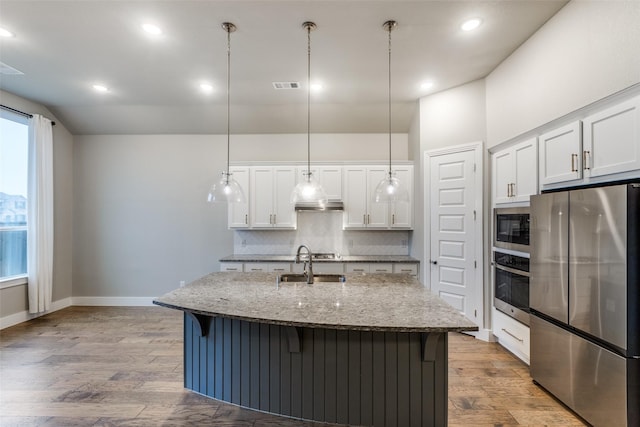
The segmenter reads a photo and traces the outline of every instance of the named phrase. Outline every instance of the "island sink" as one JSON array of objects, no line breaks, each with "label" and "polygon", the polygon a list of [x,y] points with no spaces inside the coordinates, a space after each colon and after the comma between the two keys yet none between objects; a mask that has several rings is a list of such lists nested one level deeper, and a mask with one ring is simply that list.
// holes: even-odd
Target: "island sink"
[{"label": "island sink", "polygon": [[[313,274],[313,283],[328,282],[345,282],[347,278],[343,275],[339,274]],[[285,273],[278,276],[277,279],[277,283],[288,282],[307,282],[307,275],[303,274],[290,273],[288,274]]]}]

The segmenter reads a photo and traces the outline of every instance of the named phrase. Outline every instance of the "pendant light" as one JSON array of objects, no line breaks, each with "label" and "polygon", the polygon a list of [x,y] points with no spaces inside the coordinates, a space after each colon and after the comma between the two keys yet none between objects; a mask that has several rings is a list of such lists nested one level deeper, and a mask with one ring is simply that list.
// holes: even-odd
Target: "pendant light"
[{"label": "pendant light", "polygon": [[390,20],[383,23],[383,28],[388,31],[388,115],[389,121],[388,125],[389,129],[389,167],[388,176],[381,180],[376,187],[374,194],[374,201],[379,203],[409,202],[409,195],[407,189],[395,175],[392,169],[391,156],[391,142],[392,136],[391,123],[391,31],[397,27],[397,21]]},{"label": "pendant light", "polygon": [[246,200],[244,193],[240,185],[232,176],[230,172],[230,106],[230,65],[231,49],[230,45],[231,33],[236,30],[236,25],[225,21],[221,26],[227,34],[227,169],[221,173],[221,179],[211,186],[208,196],[208,202],[244,203]]},{"label": "pendant light", "polygon": [[308,53],[307,58],[307,168],[302,181],[296,185],[291,195],[291,202],[298,205],[303,204],[306,206],[313,206],[321,208],[325,207],[327,203],[327,196],[324,190],[314,177],[310,165],[310,109],[311,87],[311,48],[310,35],[311,31],[316,29],[316,24],[312,22],[305,22],[301,25],[307,32],[307,48]]}]

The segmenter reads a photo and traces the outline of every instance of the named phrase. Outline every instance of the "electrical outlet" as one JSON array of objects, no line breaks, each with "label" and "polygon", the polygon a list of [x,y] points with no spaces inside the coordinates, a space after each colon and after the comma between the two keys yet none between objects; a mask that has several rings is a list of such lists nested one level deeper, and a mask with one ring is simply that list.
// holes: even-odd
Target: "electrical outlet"
[{"label": "electrical outlet", "polygon": [[241,244],[242,247],[246,247],[246,239],[242,239]]}]

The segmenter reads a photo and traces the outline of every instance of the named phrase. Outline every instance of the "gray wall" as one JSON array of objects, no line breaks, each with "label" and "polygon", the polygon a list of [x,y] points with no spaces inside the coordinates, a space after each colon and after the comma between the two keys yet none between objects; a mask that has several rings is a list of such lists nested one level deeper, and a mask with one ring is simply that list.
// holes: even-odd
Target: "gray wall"
[{"label": "gray wall", "polygon": [[[219,268],[218,259],[233,253],[233,232],[227,229],[226,205],[209,205],[205,200],[210,185],[226,167],[226,135],[102,135],[98,136],[77,136],[75,145],[74,202],[75,219],[73,297],[137,297],[156,296],[176,288],[182,279],[188,282]],[[312,145],[320,148],[312,152],[312,160],[384,160],[388,158],[388,134],[333,134],[329,135],[312,135]],[[277,161],[306,159],[306,135],[233,135],[231,148],[233,161]],[[394,135],[394,157],[407,158],[407,135]]]},{"label": "gray wall", "polygon": [[569,3],[487,77],[487,123],[488,147],[493,146],[544,124],[634,84],[640,82],[640,1],[574,1]]},{"label": "gray wall", "polygon": [[[52,113],[43,106],[6,92],[0,90],[0,103],[24,112],[40,114],[55,121],[57,125],[53,126],[53,141],[54,197],[54,255],[52,300],[55,302],[72,296],[72,262],[73,216],[72,204],[73,196],[73,156],[74,138]],[[0,290],[0,318],[28,310],[28,303],[26,285],[19,286]]]}]

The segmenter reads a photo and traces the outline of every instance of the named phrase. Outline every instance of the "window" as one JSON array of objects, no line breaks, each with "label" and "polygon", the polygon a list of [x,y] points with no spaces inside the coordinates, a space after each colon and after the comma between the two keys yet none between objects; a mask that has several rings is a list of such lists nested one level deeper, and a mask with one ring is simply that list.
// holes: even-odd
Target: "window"
[{"label": "window", "polygon": [[27,270],[27,190],[28,156],[28,118],[2,110],[0,110],[0,281],[26,276]]}]

